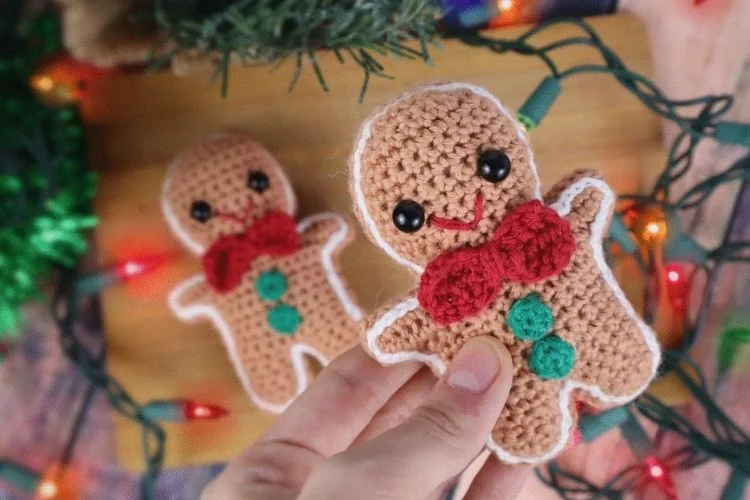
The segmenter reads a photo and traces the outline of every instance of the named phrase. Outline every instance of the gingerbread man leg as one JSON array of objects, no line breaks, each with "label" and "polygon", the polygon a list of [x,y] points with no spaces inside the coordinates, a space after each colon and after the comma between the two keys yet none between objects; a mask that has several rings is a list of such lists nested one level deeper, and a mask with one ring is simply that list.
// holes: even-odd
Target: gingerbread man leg
[{"label": "gingerbread man leg", "polygon": [[524,343],[517,343],[508,347],[513,359],[514,370],[513,383],[507,402],[494,428],[487,445],[503,461],[509,463],[534,463],[544,461],[558,453],[568,442],[573,425],[573,419],[567,397],[560,393],[564,382],[556,380],[544,380],[538,377],[529,370],[527,360],[530,346]]},{"label": "gingerbread man leg", "polygon": [[578,250],[567,273],[577,291],[572,304],[568,308],[562,307],[556,313],[556,328],[564,339],[569,334],[576,349],[576,362],[569,379],[573,385],[602,405],[610,406],[627,402],[643,390],[655,373],[660,360],[660,350],[653,331],[642,321],[625,297],[605,261],[601,245],[604,232],[614,207],[615,196],[604,182],[583,172],[578,172],[553,188],[555,201],[551,205],[561,215],[569,220],[577,241]]},{"label": "gingerbread man leg", "polygon": [[[328,363],[327,358],[314,348],[304,343],[288,342],[268,342],[269,334],[255,335],[244,340],[241,335],[237,338],[239,349],[241,368],[237,370],[248,393],[256,406],[270,412],[277,413],[284,411],[295,398],[304,391],[314,378],[308,357],[315,358],[322,367]],[[242,354],[248,350],[261,349],[264,355]]]},{"label": "gingerbread man leg", "polygon": [[232,330],[221,313],[221,301],[216,301],[216,296],[207,284],[204,275],[196,275],[184,281],[173,290],[169,297],[169,304],[171,308],[180,319],[191,322],[210,319],[219,331],[244,388],[258,407],[277,413],[283,411],[291,402],[308,384],[311,376],[305,354],[316,358],[323,364],[328,361],[314,349],[304,345],[296,345],[292,339],[285,339],[272,333],[250,329],[238,333]]}]

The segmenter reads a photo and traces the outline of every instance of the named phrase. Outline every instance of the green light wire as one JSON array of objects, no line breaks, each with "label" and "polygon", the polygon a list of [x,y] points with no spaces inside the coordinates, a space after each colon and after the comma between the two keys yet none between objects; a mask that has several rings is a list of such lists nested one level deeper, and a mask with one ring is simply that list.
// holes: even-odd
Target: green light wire
[{"label": "green light wire", "polygon": [[[733,98],[728,95],[707,96],[684,100],[672,100],[666,97],[657,86],[644,76],[627,68],[618,56],[606,45],[586,22],[580,19],[554,19],[542,23],[515,39],[503,39],[485,36],[478,33],[462,33],[454,35],[467,44],[501,53],[513,52],[520,55],[538,57],[548,68],[553,78],[560,80],[583,74],[606,74],[612,76],[654,113],[675,124],[680,130],[669,151],[667,163],[649,195],[627,195],[620,198],[639,203],[660,205],[667,211],[692,209],[700,206],[723,184],[750,179],[750,156],[693,186],[674,202],[670,202],[671,186],[690,171],[693,165],[694,152],[701,140],[708,138],[731,144],[750,146],[750,129],[749,125],[720,121],[733,104]],[[687,325],[682,350],[670,356],[662,370],[674,370],[686,384],[696,401],[705,411],[713,435],[704,435],[678,413],[648,394],[641,396],[635,404],[641,414],[661,426],[660,435],[667,431],[681,435],[689,444],[661,458],[669,469],[688,469],[702,464],[710,458],[722,460],[729,464],[736,473],[746,477],[750,461],[750,443],[741,429],[724,414],[705,389],[702,375],[699,383],[690,382],[679,362],[692,363],[687,356],[687,350],[705,325],[703,319],[712,302],[713,291],[721,262],[749,262],[750,241],[730,241],[729,236],[732,228],[728,227],[721,245],[707,252],[693,251],[697,255],[704,253],[707,261],[699,263],[711,273],[696,325]],[[639,488],[647,480],[640,464],[626,468],[601,487],[579,475],[564,471],[555,461],[537,469],[537,476],[565,499],[623,499],[627,491]],[[604,64],[585,64],[561,70],[552,58],[555,51],[571,47],[589,47],[599,54]],[[552,27],[565,25],[580,29],[585,36],[573,36],[544,45],[534,45],[534,37]],[[731,489],[745,484],[740,479],[727,482],[724,497],[732,497]],[[734,221],[741,201],[739,196],[735,203]],[[549,97],[548,108],[554,99]]]},{"label": "green light wire", "polygon": [[52,312],[60,331],[62,347],[66,355],[88,380],[93,387],[104,392],[111,406],[124,417],[133,421],[142,427],[142,444],[146,464],[141,483],[141,499],[148,500],[153,499],[155,483],[163,465],[166,436],[164,429],[160,425],[143,414],[143,406],[137,403],[118,381],[108,373],[105,364],[100,362],[97,355],[93,353],[78,339],[75,329],[79,319],[80,299],[76,290],[76,281],[79,277],[74,271],[64,270],[52,301]]}]

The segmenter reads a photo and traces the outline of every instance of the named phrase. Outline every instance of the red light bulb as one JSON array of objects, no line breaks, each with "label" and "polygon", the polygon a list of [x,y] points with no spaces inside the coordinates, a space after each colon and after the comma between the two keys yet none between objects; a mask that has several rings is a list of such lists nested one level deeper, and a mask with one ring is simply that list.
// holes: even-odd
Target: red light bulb
[{"label": "red light bulb", "polygon": [[644,460],[646,472],[651,479],[656,482],[669,499],[676,499],[676,492],[674,483],[668,469],[666,467],[656,456],[649,456]]},{"label": "red light bulb", "polygon": [[584,441],[584,437],[582,431],[577,427],[573,432],[567,447],[568,449],[576,447]]},{"label": "red light bulb", "polygon": [[663,467],[659,464],[655,463],[649,466],[648,467],[649,475],[654,479],[658,479],[664,476],[664,470]]},{"label": "red light bulb", "polygon": [[680,263],[668,263],[664,265],[664,269],[667,292],[669,298],[672,305],[675,309],[682,310],[685,306],[690,287],[690,280],[687,278],[685,269]]},{"label": "red light bulb", "polygon": [[203,420],[214,420],[226,416],[229,412],[224,408],[217,405],[207,404],[191,401],[187,401],[184,406],[184,413],[186,421]]},{"label": "red light bulb", "polygon": [[123,281],[127,281],[135,277],[142,275],[155,269],[161,265],[165,260],[164,256],[157,255],[155,256],[151,256],[126,260],[118,264],[115,269],[115,272],[118,278]]},{"label": "red light bulb", "polygon": [[664,265],[664,270],[667,282],[673,289],[675,286],[684,284],[686,276],[686,273],[684,268],[680,263],[672,262]]}]

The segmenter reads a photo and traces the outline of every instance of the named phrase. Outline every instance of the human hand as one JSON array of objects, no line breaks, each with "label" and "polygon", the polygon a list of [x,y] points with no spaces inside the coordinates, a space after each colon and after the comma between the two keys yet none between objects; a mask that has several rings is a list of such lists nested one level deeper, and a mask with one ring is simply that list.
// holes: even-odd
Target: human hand
[{"label": "human hand", "polygon": [[[481,337],[468,342],[455,358],[445,374],[437,383],[427,369],[417,364],[406,364],[384,367],[369,357],[361,347],[355,347],[323,369],[314,382],[277,420],[264,436],[236,459],[203,491],[202,500],[257,500],[384,499],[441,499],[455,482],[457,477],[480,452],[508,397],[513,369],[510,354],[500,342],[490,337]],[[524,483],[529,468],[504,465],[492,456],[475,477],[465,499],[514,499]]]}]

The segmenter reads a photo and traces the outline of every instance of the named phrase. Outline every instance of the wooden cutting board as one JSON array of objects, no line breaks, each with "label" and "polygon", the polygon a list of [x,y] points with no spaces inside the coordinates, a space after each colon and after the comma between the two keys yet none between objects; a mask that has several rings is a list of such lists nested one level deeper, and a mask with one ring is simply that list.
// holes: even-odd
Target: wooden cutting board
[{"label": "wooden cutting board", "polygon": [[[292,69],[289,63],[272,72],[264,67],[233,69],[228,98],[221,98],[218,86],[207,84],[204,77],[179,78],[171,74],[121,74],[94,84],[83,104],[90,140],[92,165],[102,174],[95,208],[102,221],[96,233],[101,265],[132,255],[170,250],[175,255],[166,265],[135,283],[106,290],[102,299],[111,371],[138,401],[184,397],[216,403],[231,409],[231,415],[221,421],[167,426],[167,467],[190,465],[228,460],[250,444],[272,422],[272,417],[255,409],[245,396],[216,333],[208,323],[191,326],[179,322],[166,306],[166,294],[175,283],[199,269],[196,261],[180,249],[162,218],[158,199],[165,169],[176,154],[212,133],[229,128],[247,129],[279,159],[296,187],[302,215],[323,211],[351,212],[347,184],[347,161],[358,125],[377,104],[418,83],[440,80],[463,80],[484,86],[515,110],[548,73],[537,59],[498,54],[449,41],[433,51],[434,66],[412,61],[388,60],[385,65],[394,80],[374,79],[363,103],[357,101],[363,74],[356,65],[340,65],[329,53],[320,57],[331,91],[322,92],[308,67],[294,92],[287,91]],[[599,168],[618,191],[632,192],[649,185],[664,162],[658,119],[608,76],[584,76],[566,80],[561,97],[532,139],[543,185],[548,186],[567,172],[580,167]],[[360,235],[342,256],[345,273],[363,307],[370,309],[410,287],[409,275]],[[620,15],[595,19],[590,22],[631,68],[650,75],[650,60],[645,31],[636,19]],[[117,450],[123,464],[135,470],[144,469],[139,427],[119,417],[116,423]],[[594,52],[579,50],[559,54],[561,66],[598,61]],[[521,27],[495,32],[500,36],[517,36]]]}]

